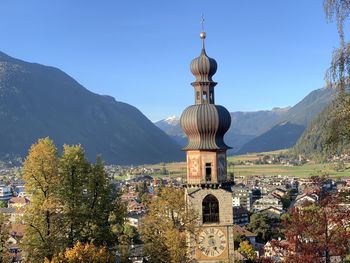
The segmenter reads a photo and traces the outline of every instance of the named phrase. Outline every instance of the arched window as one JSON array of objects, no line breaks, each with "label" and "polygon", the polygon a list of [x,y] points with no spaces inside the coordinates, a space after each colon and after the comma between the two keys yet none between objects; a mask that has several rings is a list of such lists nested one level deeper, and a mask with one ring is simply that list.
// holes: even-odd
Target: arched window
[{"label": "arched window", "polygon": [[203,199],[202,205],[203,219],[203,223],[218,223],[219,221],[219,203],[216,197],[210,194]]}]

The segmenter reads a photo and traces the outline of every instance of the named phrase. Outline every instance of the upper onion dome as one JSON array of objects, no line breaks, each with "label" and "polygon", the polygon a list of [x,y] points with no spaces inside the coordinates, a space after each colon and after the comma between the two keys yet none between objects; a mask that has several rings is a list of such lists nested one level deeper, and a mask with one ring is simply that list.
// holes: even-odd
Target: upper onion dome
[{"label": "upper onion dome", "polygon": [[206,36],[205,32],[200,32],[200,36],[202,40],[202,48],[200,56],[192,60],[190,68],[192,73],[196,78],[196,82],[203,82],[212,81],[212,76],[216,73],[217,69],[217,62],[212,58],[208,57],[205,50],[204,41],[206,37]]}]

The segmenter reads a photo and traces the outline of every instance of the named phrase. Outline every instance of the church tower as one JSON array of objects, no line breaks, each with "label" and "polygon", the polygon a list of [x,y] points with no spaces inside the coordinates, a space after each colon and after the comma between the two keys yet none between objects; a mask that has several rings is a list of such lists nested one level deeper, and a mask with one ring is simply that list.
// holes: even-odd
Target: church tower
[{"label": "church tower", "polygon": [[201,31],[202,47],[201,54],[191,62],[191,72],[195,77],[195,81],[191,84],[194,89],[194,98],[195,104],[186,108],[182,114],[180,122],[183,130],[186,134],[188,138],[188,143],[185,148],[187,159],[187,178],[185,195],[187,206],[196,212],[198,216],[197,231],[197,235],[190,235],[189,240],[190,249],[193,259],[197,262],[209,263],[220,262],[233,262],[233,217],[232,196],[231,187],[234,181],[227,177],[227,169],[226,152],[230,147],[226,145],[223,138],[225,134],[230,127],[231,121],[230,115],[226,108],[215,104],[215,100],[214,89],[217,83],[211,80],[217,69],[217,64],[215,60],[207,56],[205,48],[205,43],[206,33]]}]

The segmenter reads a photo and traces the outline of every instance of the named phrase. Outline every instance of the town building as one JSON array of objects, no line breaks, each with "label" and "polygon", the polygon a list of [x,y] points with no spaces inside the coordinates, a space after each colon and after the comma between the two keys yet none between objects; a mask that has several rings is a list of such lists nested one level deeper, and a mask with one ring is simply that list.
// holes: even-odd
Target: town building
[{"label": "town building", "polygon": [[281,210],[283,209],[283,206],[281,200],[275,196],[271,195],[267,195],[260,199],[256,200],[253,204],[253,210],[254,212],[258,212],[265,209],[273,207]]},{"label": "town building", "polygon": [[249,212],[246,208],[242,207],[233,207],[233,218],[234,224],[241,226],[244,226],[248,224],[249,222]]},{"label": "town building", "polygon": [[232,187],[232,196],[233,206],[236,207],[243,207],[249,211],[251,210],[251,207],[253,199],[252,190],[242,184],[237,184]]},{"label": "town building", "polygon": [[0,201],[6,201],[10,200],[13,195],[10,187],[4,186],[0,186]]}]

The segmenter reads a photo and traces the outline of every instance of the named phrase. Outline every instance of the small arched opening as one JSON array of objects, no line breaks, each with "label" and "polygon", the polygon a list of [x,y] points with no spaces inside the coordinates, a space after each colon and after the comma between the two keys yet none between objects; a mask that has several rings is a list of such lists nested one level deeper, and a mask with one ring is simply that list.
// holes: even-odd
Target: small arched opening
[{"label": "small arched opening", "polygon": [[213,195],[209,194],[203,200],[202,205],[203,223],[218,223],[219,221],[219,203],[217,198]]}]

